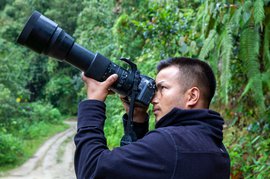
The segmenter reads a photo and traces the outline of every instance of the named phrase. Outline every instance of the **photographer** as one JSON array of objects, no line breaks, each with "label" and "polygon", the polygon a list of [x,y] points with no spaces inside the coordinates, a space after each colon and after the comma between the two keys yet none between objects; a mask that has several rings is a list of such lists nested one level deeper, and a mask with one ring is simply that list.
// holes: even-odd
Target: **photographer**
[{"label": "photographer", "polygon": [[[78,179],[91,178],[152,178],[156,179],[177,178],[199,178],[214,179],[229,178],[230,170],[230,161],[229,156],[222,142],[223,138],[223,126],[224,122],[221,116],[216,112],[208,109],[215,92],[216,84],[214,75],[210,67],[206,63],[196,59],[182,58],[172,58],[160,62],[157,68],[156,84],[157,90],[152,102],[154,115],[156,120],[155,130],[148,132],[148,120],[147,109],[140,107],[136,107],[134,113],[134,123],[133,128],[138,139],[137,141],[127,145],[116,148],[111,151],[107,148],[106,140],[103,129],[106,117],[105,114],[106,107],[104,102],[109,92],[109,88],[117,79],[117,75],[111,75],[105,82],[97,82],[96,80],[83,76],[83,79],[86,84],[88,100],[83,101],[79,105],[78,118],[78,129],[74,140],[76,145],[75,162],[75,168],[76,174]],[[128,114],[129,107],[127,103],[122,99],[125,108]],[[125,113],[124,118],[128,118]]]}]

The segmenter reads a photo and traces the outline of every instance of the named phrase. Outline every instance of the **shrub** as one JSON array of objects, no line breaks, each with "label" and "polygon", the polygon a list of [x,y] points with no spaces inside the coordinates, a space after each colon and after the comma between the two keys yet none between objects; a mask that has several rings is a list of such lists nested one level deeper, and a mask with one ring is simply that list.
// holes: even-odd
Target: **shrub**
[{"label": "shrub", "polygon": [[23,154],[23,146],[21,140],[17,138],[10,134],[0,133],[0,166],[8,164],[13,163],[18,160],[18,158],[22,156]]},{"label": "shrub", "polygon": [[48,131],[49,131],[51,126],[47,123],[43,121],[36,123],[29,126],[25,128],[21,129],[20,133],[22,137],[23,136],[26,139],[33,139],[41,137],[47,136]]},{"label": "shrub", "polygon": [[6,87],[2,84],[0,84],[0,105],[1,103],[0,112],[0,122],[6,126],[9,126],[11,121],[9,119],[16,114],[17,114],[17,105],[16,100],[12,95],[12,94],[11,90]]},{"label": "shrub", "polygon": [[30,115],[29,117],[35,122],[39,121],[43,121],[51,123],[60,123],[62,120],[61,114],[59,110],[53,107],[52,105],[40,102],[30,103],[30,111],[31,109]]}]

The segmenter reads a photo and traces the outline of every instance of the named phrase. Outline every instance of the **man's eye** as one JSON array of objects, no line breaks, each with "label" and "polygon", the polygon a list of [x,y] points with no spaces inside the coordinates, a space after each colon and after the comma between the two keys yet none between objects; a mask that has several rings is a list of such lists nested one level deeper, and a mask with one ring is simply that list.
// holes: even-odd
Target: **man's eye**
[{"label": "man's eye", "polygon": [[166,87],[165,86],[161,86],[161,89],[166,89]]},{"label": "man's eye", "polygon": [[158,86],[157,86],[156,90],[159,91],[164,91],[162,90],[166,89],[168,88],[165,86],[160,86],[162,85]]}]

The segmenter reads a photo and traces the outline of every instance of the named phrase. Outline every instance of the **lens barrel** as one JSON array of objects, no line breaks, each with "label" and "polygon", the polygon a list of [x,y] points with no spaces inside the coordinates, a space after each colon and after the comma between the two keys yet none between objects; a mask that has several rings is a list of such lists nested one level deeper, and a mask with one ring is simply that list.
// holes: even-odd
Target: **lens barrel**
[{"label": "lens barrel", "polygon": [[23,30],[17,40],[17,42],[30,48],[38,53],[44,53],[44,50],[49,46],[50,40],[54,33],[57,27],[57,24],[44,16],[42,16],[39,12],[35,11],[33,13],[28,20]]},{"label": "lens barrel", "polygon": [[19,36],[17,40],[18,43],[27,47],[35,51],[35,52],[44,54],[55,58],[61,61],[65,61],[69,63],[79,69],[85,72],[85,75],[99,81],[104,81],[111,75],[115,73],[120,77],[118,81],[112,88],[115,91],[123,95],[127,95],[132,83],[132,79],[128,79],[128,72],[124,69],[113,63],[110,60],[98,53],[95,54],[76,43],[74,39],[62,29],[56,23],[44,16],[40,13],[35,10],[28,20],[24,28]]},{"label": "lens barrel", "polygon": [[[33,50],[38,53],[41,53],[53,57],[61,61],[65,60],[83,71],[86,71],[91,62],[87,59],[93,60],[95,56],[92,52],[89,51],[75,43],[73,38],[63,30],[54,22],[41,14],[37,11],[34,11],[27,22],[23,30],[19,36],[17,40],[18,43],[23,45]],[[72,52],[71,56],[68,57],[70,52]]]}]

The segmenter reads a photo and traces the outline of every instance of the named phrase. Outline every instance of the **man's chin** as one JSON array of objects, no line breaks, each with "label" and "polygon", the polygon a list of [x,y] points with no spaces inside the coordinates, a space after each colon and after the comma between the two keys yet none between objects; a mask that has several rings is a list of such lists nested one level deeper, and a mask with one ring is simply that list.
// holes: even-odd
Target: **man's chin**
[{"label": "man's chin", "polygon": [[155,117],[155,123],[157,123],[161,118],[162,117],[156,116]]},{"label": "man's chin", "polygon": [[156,124],[158,122],[160,118],[160,114],[158,110],[155,110],[153,114],[154,114]]}]

